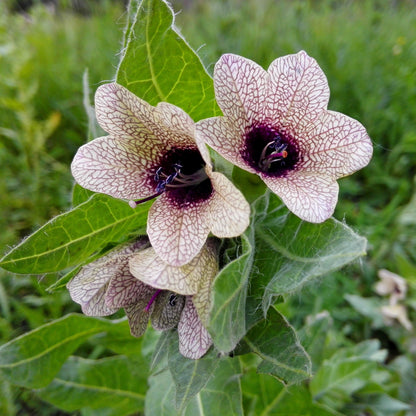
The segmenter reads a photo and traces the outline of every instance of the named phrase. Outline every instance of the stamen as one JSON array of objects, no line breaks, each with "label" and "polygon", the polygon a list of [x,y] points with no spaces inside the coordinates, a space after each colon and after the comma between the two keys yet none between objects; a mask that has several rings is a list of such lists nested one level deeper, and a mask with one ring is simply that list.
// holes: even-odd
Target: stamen
[{"label": "stamen", "polygon": [[145,306],[145,311],[147,312],[149,311],[151,306],[157,297],[162,291],[161,289],[158,289],[153,295],[150,300],[146,307]]},{"label": "stamen", "polygon": [[158,182],[159,182],[160,178],[160,174],[162,173],[162,167],[159,167],[156,172],[154,178],[155,181]]},{"label": "stamen", "polygon": [[288,157],[288,152],[286,151],[287,147],[287,144],[281,142],[281,137],[277,134],[272,141],[268,142],[262,151],[258,162],[258,166],[266,173],[270,168],[272,163],[280,161],[283,159]]}]

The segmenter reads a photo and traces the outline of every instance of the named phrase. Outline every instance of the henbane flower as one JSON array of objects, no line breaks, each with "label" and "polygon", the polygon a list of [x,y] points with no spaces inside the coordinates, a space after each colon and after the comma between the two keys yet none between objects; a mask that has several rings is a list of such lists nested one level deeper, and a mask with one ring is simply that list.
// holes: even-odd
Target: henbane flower
[{"label": "henbane flower", "polygon": [[169,103],[159,103],[155,108],[134,95],[125,88],[115,83],[102,85],[96,92],[95,105],[98,123],[110,135],[96,139],[79,148],[72,163],[72,173],[77,182],[87,189],[130,201],[131,206],[156,198],[149,212],[147,227],[147,232],[152,245],[160,257],[171,265],[180,266],[189,262],[201,249],[209,233],[222,238],[239,236],[249,224],[249,206],[242,194],[222,173],[213,172],[209,153],[203,142],[195,137],[195,124],[183,110]]},{"label": "henbane flower", "polygon": [[[81,270],[67,285],[72,299],[81,305],[83,312],[89,316],[109,316],[123,307],[128,319],[132,336],[140,337],[144,333],[150,320],[154,329],[161,331],[177,328],[179,339],[179,349],[182,355],[188,358],[196,359],[205,354],[212,344],[212,339],[203,324],[209,311],[210,285],[218,269],[216,256],[211,256],[208,262],[203,261],[195,262],[201,266],[193,271],[200,276],[201,286],[200,293],[190,296],[185,296],[172,291],[155,288],[143,283],[131,274],[129,268],[129,262],[133,255],[141,252],[149,247],[147,238],[142,238],[136,242],[118,248],[85,266]],[[157,256],[154,261],[161,261]],[[167,266],[174,270],[175,266]],[[202,270],[202,265],[208,267]],[[181,273],[186,273],[187,269]]]},{"label": "henbane flower", "polygon": [[131,256],[129,260],[130,272],[140,281],[162,290],[186,295],[186,302],[178,325],[179,347],[181,354],[189,358],[198,358],[204,354],[212,343],[212,339],[205,327],[208,323],[211,304],[211,287],[214,279],[218,272],[218,263],[217,242],[210,238],[195,258],[189,263],[180,267],[169,266],[160,258],[152,247],[140,251]]},{"label": "henbane flower", "polygon": [[267,71],[252,61],[233,54],[223,55],[214,68],[214,82],[216,99],[224,115],[199,121],[196,125],[197,137],[201,137],[211,147],[234,164],[252,173],[258,174],[269,188],[280,197],[289,209],[300,218],[310,222],[323,222],[332,215],[337,201],[338,189],[337,179],[346,176],[367,165],[372,155],[372,145],[364,127],[357,121],[343,114],[328,110],[329,88],[325,75],[315,60],[302,51],[297,54],[281,57],[272,62]]}]

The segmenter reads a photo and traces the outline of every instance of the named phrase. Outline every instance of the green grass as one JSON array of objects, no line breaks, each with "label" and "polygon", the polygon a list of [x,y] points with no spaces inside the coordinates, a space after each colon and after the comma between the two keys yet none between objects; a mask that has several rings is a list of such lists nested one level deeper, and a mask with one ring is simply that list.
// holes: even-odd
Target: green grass
[{"label": "green grass", "polygon": [[[335,322],[337,337],[355,342],[376,336],[390,349],[391,355],[404,354],[414,358],[409,351],[413,336],[398,326],[373,330],[369,319],[353,309],[342,296],[346,293],[375,298],[373,287],[378,269],[387,268],[407,278],[411,286],[406,301],[412,318],[416,315],[416,71],[416,9],[414,1],[348,1],[204,0],[191,1],[173,1],[177,14],[176,24],[211,71],[221,53],[232,52],[252,59],[266,68],[276,57],[303,49],[316,59],[327,75],[331,91],[330,109],[342,112],[361,121],[365,125],[374,144],[374,156],[369,166],[358,173],[340,181],[340,198],[335,217],[343,219],[357,231],[369,239],[368,257],[359,264],[325,279],[318,288],[310,287],[281,306],[299,328],[308,316],[329,309]],[[0,5],[0,195],[0,245],[4,251],[53,216],[68,208],[72,183],[69,166],[76,149],[86,141],[88,123],[83,106],[82,77],[87,67],[92,92],[103,81],[112,79],[117,64],[123,26],[123,9],[107,1],[88,18],[65,11],[55,16],[40,6],[33,8],[29,15],[10,14]],[[33,277],[15,277],[0,271],[0,344],[76,308],[65,292],[52,295],[45,294],[45,285]],[[0,397],[9,397],[6,404],[13,410],[13,396],[0,381]],[[38,405],[27,391],[22,400]]]}]

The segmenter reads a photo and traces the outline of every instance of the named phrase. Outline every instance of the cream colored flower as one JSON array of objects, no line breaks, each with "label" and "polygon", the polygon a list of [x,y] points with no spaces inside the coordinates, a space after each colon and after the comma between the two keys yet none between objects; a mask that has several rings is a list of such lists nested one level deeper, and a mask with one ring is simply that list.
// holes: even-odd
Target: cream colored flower
[{"label": "cream colored flower", "polygon": [[213,342],[205,327],[208,323],[211,301],[211,289],[212,283],[218,271],[217,243],[212,239],[208,239],[201,251],[190,263],[180,267],[169,266],[160,258],[152,247],[146,249],[136,253],[129,259],[130,271],[138,280],[158,289],[178,293],[182,295],[187,295],[184,309],[178,325],[179,341],[179,347],[181,354],[189,358],[200,358],[208,349]]},{"label": "cream colored flower", "polygon": [[388,324],[392,324],[393,320],[397,320],[405,329],[409,331],[412,330],[413,326],[409,319],[408,319],[406,307],[402,305],[398,304],[389,304],[391,305],[382,306],[381,309],[383,317],[386,319]]},{"label": "cream colored flower", "polygon": [[82,186],[90,190],[129,200],[132,207],[142,202],[156,198],[148,214],[147,231],[151,244],[162,259],[173,266],[180,266],[190,262],[201,249],[210,232],[220,238],[234,237],[242,234],[249,224],[250,208],[242,194],[222,173],[213,172],[209,153],[203,141],[195,137],[195,124],[183,110],[169,103],[160,103],[155,107],[140,99],[119,84],[112,83],[101,86],[96,92],[95,105],[98,123],[110,135],[96,139],[81,147],[75,156],[71,167],[74,178]]},{"label": "cream colored flower", "polygon": [[342,114],[327,109],[329,98],[329,88],[325,75],[314,59],[302,51],[296,54],[281,57],[272,62],[267,71],[251,60],[232,54],[224,54],[214,67],[214,83],[217,102],[224,115],[196,122],[197,135],[226,159],[245,170],[259,175],[268,187],[279,196],[292,212],[306,221],[318,223],[326,220],[333,214],[338,196],[337,179],[346,176],[367,165],[372,155],[372,145],[364,127],[357,121]]},{"label": "cream colored flower", "polygon": [[380,269],[378,272],[378,276],[381,280],[375,284],[375,289],[376,293],[382,296],[390,295],[392,304],[398,303],[396,302],[405,298],[407,290],[407,285],[406,280],[402,277],[392,272],[385,269]]},{"label": "cream colored flower", "polygon": [[[123,307],[129,322],[131,334],[137,337],[143,335],[148,325],[149,319],[154,329],[161,331],[177,328],[179,339],[179,350],[186,358],[197,359],[203,356],[212,344],[212,340],[204,325],[207,321],[210,307],[210,292],[212,282],[218,270],[218,265],[215,244],[209,242],[209,249],[205,246],[193,261],[192,277],[197,283],[197,288],[190,297],[177,293],[167,288],[153,287],[137,279],[130,271],[129,261],[133,259],[135,264],[141,263],[137,257],[142,252],[144,261],[149,259],[148,252],[152,250],[155,264],[163,262],[149,245],[147,238],[143,238],[136,242],[114,250],[97,260],[83,267],[80,271],[67,285],[72,299],[81,305],[83,313],[89,316],[107,316],[116,312]],[[180,267],[168,266],[158,275],[162,282],[169,281],[170,276],[189,276],[189,265]]]}]

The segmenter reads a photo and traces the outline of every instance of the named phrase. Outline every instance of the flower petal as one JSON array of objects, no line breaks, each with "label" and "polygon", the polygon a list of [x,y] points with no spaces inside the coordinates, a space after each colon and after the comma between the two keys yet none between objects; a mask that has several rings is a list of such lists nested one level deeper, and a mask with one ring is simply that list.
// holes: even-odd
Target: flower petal
[{"label": "flower petal", "polygon": [[101,287],[88,301],[81,304],[81,308],[83,313],[88,316],[94,316],[94,317],[111,315],[118,311],[119,307],[110,307],[106,305],[105,300],[105,295],[108,284]]},{"label": "flower petal", "polygon": [[131,335],[138,337],[142,336],[146,330],[150,316],[151,310],[147,311],[146,306],[148,302],[148,299],[142,299],[137,302],[124,308],[129,323]]},{"label": "flower petal", "polygon": [[157,105],[156,110],[158,119],[162,125],[160,127],[169,137],[169,141],[177,147],[181,148],[184,147],[195,147],[194,134],[194,122],[188,114],[180,108],[172,104],[164,102],[162,102]]},{"label": "flower petal", "polygon": [[277,121],[277,126],[282,127],[288,127],[290,132],[293,134],[295,130],[299,131],[317,117],[319,113],[327,108],[329,97],[329,88],[326,76],[315,60],[309,56],[304,51],[298,52],[300,53],[279,57],[269,65],[268,72],[270,76],[269,93],[267,100],[267,108],[266,112],[268,119]]},{"label": "flower petal", "polygon": [[250,60],[237,55],[229,54],[224,54],[216,64],[214,70],[214,84],[216,99],[219,106],[226,117],[236,123],[240,130],[240,134],[244,132],[246,127],[250,126],[254,121],[259,122],[264,121],[264,108],[267,92],[268,76],[266,71],[256,63]]},{"label": "flower petal", "polygon": [[160,102],[156,108],[159,113],[159,118],[164,125],[166,129],[172,137],[171,142],[175,144],[175,147],[182,148],[193,148],[197,147],[203,159],[208,166],[211,167],[211,160],[208,149],[202,139],[197,140],[195,136],[195,123],[188,114],[178,107],[165,102]]},{"label": "flower petal", "polygon": [[104,256],[82,267],[80,271],[67,285],[71,298],[76,302],[81,304],[83,312],[87,315],[94,316],[104,316],[112,314],[118,310],[118,305],[107,305],[105,301],[105,295],[109,285],[110,280],[118,276],[128,273],[128,263],[129,255],[135,251],[144,248],[148,243],[147,238],[142,238],[134,242],[120,247],[111,251]]},{"label": "flower petal", "polygon": [[209,200],[210,208],[211,231],[214,235],[221,238],[227,238],[239,236],[245,231],[249,224],[250,218],[250,207],[243,195],[223,174],[214,171],[210,176],[211,182],[214,189],[213,197]]},{"label": "flower petal", "polygon": [[173,266],[181,266],[187,263],[193,259],[201,249],[209,233],[209,218],[207,212],[210,198],[200,203],[196,203],[185,207],[176,206],[165,193],[160,196],[151,207],[149,211],[147,226],[147,231],[150,241],[156,252],[164,261]]},{"label": "flower petal", "polygon": [[152,326],[155,330],[162,331],[168,330],[176,327],[180,319],[185,302],[185,297],[169,291],[164,291],[159,294],[154,303],[154,307],[151,313],[151,322]]},{"label": "flower petal", "polygon": [[199,318],[196,310],[192,302],[192,297],[186,297],[185,307],[182,312],[181,318],[178,325],[179,345],[179,350],[181,354],[187,358],[194,359],[199,359],[206,353],[212,344],[212,339],[208,332],[202,324]]},{"label": "flower petal", "polygon": [[214,117],[198,121],[195,126],[196,133],[195,136],[196,141],[202,140],[216,151],[223,157],[235,165],[252,173],[257,173],[254,169],[250,167],[242,157],[241,152],[244,147],[244,134],[237,130],[233,121],[231,121],[224,117]]},{"label": "flower petal", "polygon": [[164,146],[164,141],[160,134],[161,132],[159,119],[154,107],[136,96],[123,86],[115,83],[110,83],[100,86],[97,90],[95,96],[95,109],[98,122],[103,129],[111,135],[118,138],[135,138],[142,145],[146,143],[147,139],[151,136],[152,145]]},{"label": "flower petal", "polygon": [[92,316],[106,316],[115,313],[119,307],[107,306],[105,302],[105,293],[107,289],[109,280],[118,272],[121,264],[121,259],[119,258],[109,261],[108,256],[104,257],[85,266],[81,270],[67,285],[72,300],[80,304],[85,315]]},{"label": "flower petal", "polygon": [[199,317],[201,321],[204,326],[208,326],[209,320],[209,315],[211,308],[211,292],[212,284],[218,272],[219,267],[217,257],[217,247],[208,238],[207,245],[207,249],[212,252],[212,255],[215,256],[215,261],[208,262],[206,266],[205,271],[204,279],[201,279],[201,283],[198,292],[192,296],[192,302],[196,309]]},{"label": "flower petal", "polygon": [[319,223],[324,221],[330,217],[333,213],[337,202],[338,194],[338,184],[332,177],[324,174],[320,174],[298,171],[285,178],[272,178],[262,175],[262,178],[268,187],[281,198],[289,210],[303,220],[314,223]]},{"label": "flower petal", "polygon": [[184,295],[191,295],[197,293],[202,281],[206,278],[208,270],[217,265],[217,261],[216,254],[210,249],[204,245],[200,252],[188,263],[180,267],[171,266],[163,261],[157,254],[153,248],[150,248],[137,253],[130,258],[130,271],[135,277],[146,284],[158,289],[169,290]]},{"label": "flower petal", "polygon": [[95,139],[79,148],[73,160],[71,167],[72,173],[76,181],[83,187],[93,191],[107,194],[116,198],[127,199],[139,199],[155,194],[155,182],[152,176],[152,170],[156,164],[160,155],[158,148],[154,147],[150,138],[146,146],[141,146],[139,141],[132,139],[119,140],[111,136],[107,136]]},{"label": "flower petal", "polygon": [[370,138],[361,123],[341,113],[330,111],[323,111],[302,133],[298,135],[298,142],[303,149],[302,153],[304,154],[301,169],[306,171],[323,172],[336,178],[346,176],[362,168],[368,164],[371,158],[373,150]]},{"label": "flower petal", "polygon": [[130,273],[128,261],[127,261],[122,270],[110,280],[105,296],[105,301],[108,307],[124,307],[135,303],[141,299],[145,299],[149,300],[155,290],[154,288],[150,287],[137,279]]}]

